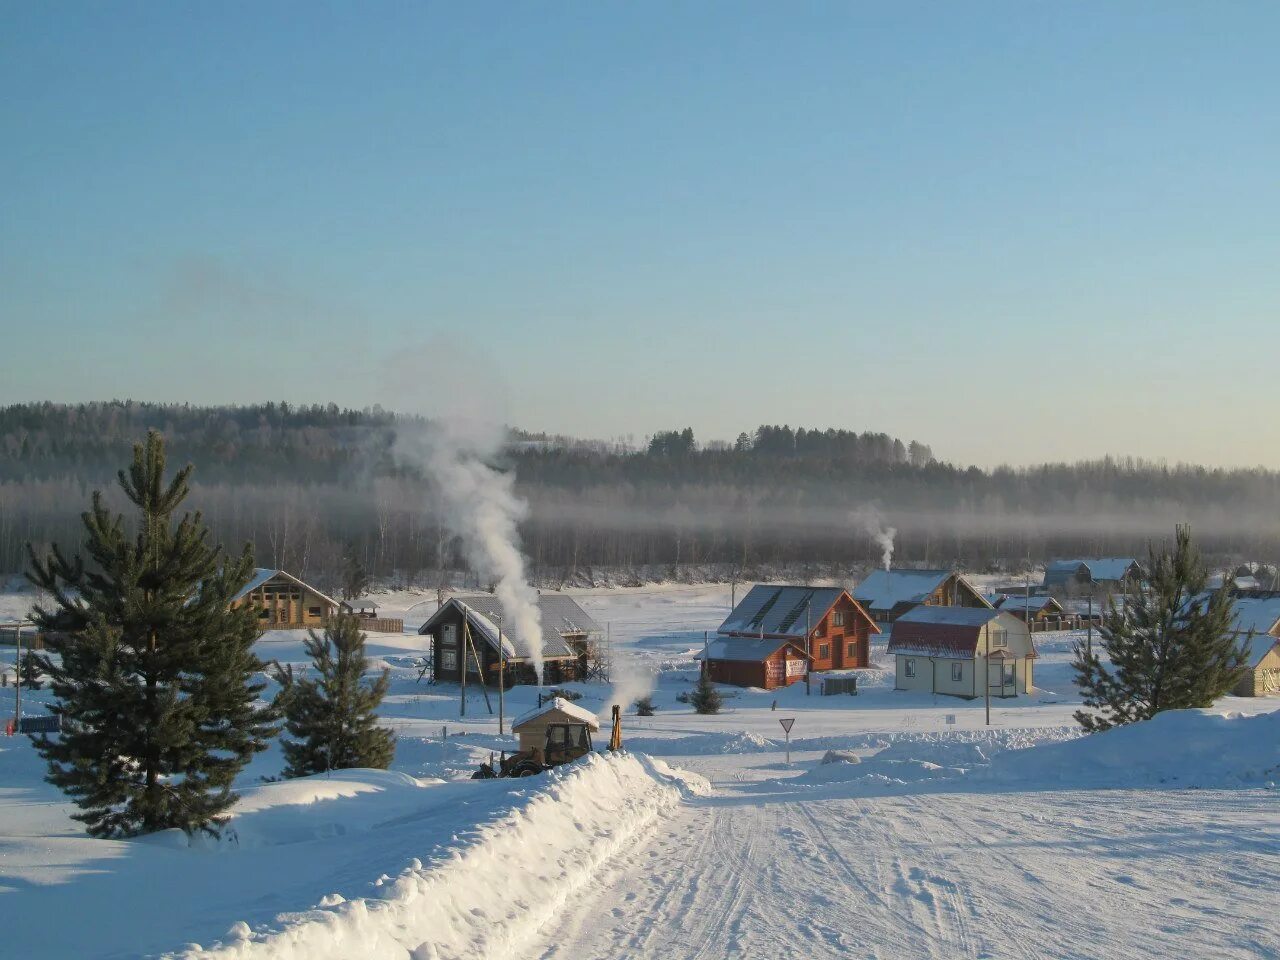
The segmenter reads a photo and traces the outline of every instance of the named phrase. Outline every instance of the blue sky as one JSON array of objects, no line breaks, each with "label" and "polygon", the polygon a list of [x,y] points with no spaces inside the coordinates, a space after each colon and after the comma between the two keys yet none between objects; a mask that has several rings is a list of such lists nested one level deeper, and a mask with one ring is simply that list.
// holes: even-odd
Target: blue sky
[{"label": "blue sky", "polygon": [[608,437],[690,424],[701,438],[728,438],[763,421],[876,429],[927,442],[946,459],[992,465],[1121,453],[1214,463],[1280,465],[1280,423],[1273,415],[1280,313],[1280,11],[1278,3],[382,4],[27,3],[0,1],[0,323],[8,351],[0,401],[123,397],[211,402],[281,399],[434,411],[457,407],[464,388],[520,426]]}]

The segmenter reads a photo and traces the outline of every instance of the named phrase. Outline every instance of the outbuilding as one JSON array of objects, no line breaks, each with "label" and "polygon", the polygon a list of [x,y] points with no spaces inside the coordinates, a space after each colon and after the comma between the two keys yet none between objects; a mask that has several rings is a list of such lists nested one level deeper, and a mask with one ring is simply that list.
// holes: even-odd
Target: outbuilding
[{"label": "outbuilding", "polygon": [[[599,730],[599,723],[595,715],[563,698],[555,697],[540,706],[520,716],[512,725],[512,732],[519,738],[519,748],[522,753],[542,752],[549,744],[580,747],[590,750],[592,746],[590,734]],[[571,737],[580,738],[579,742],[569,743]]]},{"label": "outbuilding", "polygon": [[1009,612],[986,608],[919,606],[899,618],[895,623],[887,649],[895,658],[895,688],[972,698],[985,696],[989,685],[992,697],[1012,697],[1034,690],[1033,663],[1037,656],[1027,624]]},{"label": "outbuilding", "polygon": [[696,655],[696,659],[703,661],[703,668],[712,682],[743,687],[756,687],[770,690],[804,680],[808,670],[808,658],[803,649],[794,642],[783,638],[763,638],[718,636],[709,641],[705,651]]}]

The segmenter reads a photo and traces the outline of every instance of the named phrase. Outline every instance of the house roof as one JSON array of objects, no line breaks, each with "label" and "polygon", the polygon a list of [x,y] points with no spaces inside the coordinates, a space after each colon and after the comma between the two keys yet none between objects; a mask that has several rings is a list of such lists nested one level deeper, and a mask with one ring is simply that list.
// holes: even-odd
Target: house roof
[{"label": "house roof", "polygon": [[804,651],[791,640],[784,638],[730,637],[719,636],[708,642],[706,651],[696,654],[695,659],[721,660],[751,662],[762,662],[785,646],[790,646],[801,656],[805,656]]},{"label": "house roof", "polygon": [[[742,599],[718,629],[718,633],[803,639],[808,628],[816,627],[823,617],[847,591],[839,587],[822,587],[755,585]],[[874,626],[866,612],[860,610],[861,614]]]},{"label": "house roof", "polygon": [[591,730],[599,730],[599,722],[595,715],[565,699],[558,697],[554,697],[543,705],[523,714],[514,721],[512,725],[513,732],[534,721],[546,717],[553,717],[558,714],[563,716],[573,722],[586,723]]},{"label": "house roof", "polygon": [[1028,598],[1025,594],[1007,594],[996,597],[993,603],[997,608],[1011,612],[1023,611],[1029,608],[1032,612],[1037,613],[1047,609],[1063,610],[1061,604],[1051,596],[1043,595],[1039,596],[1033,595]]},{"label": "house roof", "polygon": [[922,570],[894,568],[890,570],[877,570],[868,575],[852,592],[854,599],[871,609],[890,610],[902,603],[921,603],[953,575],[953,571],[936,569]]},{"label": "house roof", "polygon": [[[972,659],[977,651],[982,627],[993,620],[1002,619],[1010,627],[1025,630],[1025,626],[1008,612],[985,608],[922,605],[914,608],[895,622],[887,648],[888,653],[924,656],[946,659]],[[1033,645],[1030,657],[1036,656]]]},{"label": "house roof", "polygon": [[1075,572],[1083,565],[1093,581],[1122,581],[1134,566],[1139,565],[1136,558],[1126,557],[1105,557],[1103,558],[1081,558],[1057,560],[1053,561],[1046,566],[1046,574]]},{"label": "house roof", "polygon": [[232,602],[237,601],[275,577],[279,576],[312,592],[335,607],[342,606],[340,602],[329,597],[309,584],[281,569],[255,568],[253,575],[247,584],[232,598]]},{"label": "house roof", "polygon": [[[542,650],[544,659],[563,659],[575,657],[576,653],[566,644],[565,637],[601,632],[599,625],[590,617],[569,596],[544,594],[538,596],[538,606],[541,618]],[[499,630],[499,626],[504,620],[501,601],[493,593],[451,598],[424,623],[418,632],[424,634],[432,632],[447,608],[464,609],[472,630],[484,638],[491,648],[498,650],[498,637],[501,632],[503,644],[503,655],[508,659],[521,659],[522,655],[516,651],[509,632]]]}]

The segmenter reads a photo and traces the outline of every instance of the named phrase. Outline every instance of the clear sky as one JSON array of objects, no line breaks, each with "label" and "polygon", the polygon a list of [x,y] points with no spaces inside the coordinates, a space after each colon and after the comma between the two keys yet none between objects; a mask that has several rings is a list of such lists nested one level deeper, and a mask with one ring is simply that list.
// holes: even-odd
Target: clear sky
[{"label": "clear sky", "polygon": [[66,3],[1,0],[0,14],[0,400],[124,398],[208,402],[274,400],[375,404],[427,413],[458,405],[457,389],[491,392],[510,421],[525,427],[606,437],[690,425],[700,438],[729,438],[762,422],[875,429],[930,443],[939,457],[988,465],[1125,453],[1178,460],[1280,467],[1280,2],[740,3]]}]

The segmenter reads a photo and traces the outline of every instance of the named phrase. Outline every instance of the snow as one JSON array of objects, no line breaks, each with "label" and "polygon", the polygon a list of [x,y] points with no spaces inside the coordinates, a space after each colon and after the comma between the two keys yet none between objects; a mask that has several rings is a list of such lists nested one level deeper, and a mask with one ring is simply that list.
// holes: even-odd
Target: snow
[{"label": "snow", "polygon": [[517,729],[530,721],[553,712],[559,712],[589,725],[590,729],[599,730],[599,722],[594,714],[561,697],[554,697],[541,707],[537,707],[523,714],[514,721],[512,729]]},{"label": "snow", "polygon": [[915,570],[895,568],[891,570],[874,570],[853,591],[853,597],[866,607],[881,610],[891,609],[900,603],[921,601],[935,590],[951,573],[946,570]]},{"label": "snow", "polygon": [[[383,715],[399,736],[392,771],[349,771],[292,782],[261,783],[284,766],[276,745],[255,759],[237,784],[241,798],[225,840],[189,845],[175,833],[128,842],[87,839],[26,739],[0,740],[0,912],[5,918],[4,955],[61,958],[161,956],[530,957],[559,960],[755,957],[1255,957],[1280,955],[1273,900],[1280,881],[1280,802],[1273,773],[1278,700],[1225,697],[1211,710],[1162,715],[1149,724],[1082,738],[1071,714],[1081,706],[1068,663],[1081,632],[1037,633],[1036,694],[992,702],[989,728],[983,703],[895,690],[883,639],[873,638],[873,670],[860,671],[857,696],[807,696],[803,683],[772,692],[723,688],[724,712],[701,717],[678,698],[693,689],[697,654],[730,609],[727,585],[570,591],[594,620],[607,625],[615,664],[655,678],[656,717],[623,716],[625,756],[591,758],[531,779],[467,781],[490,752],[516,749],[510,719],[536,708],[536,689],[518,686],[505,695],[504,736],[477,689],[468,688],[466,717],[459,717],[459,687],[416,680],[428,637],[370,634],[369,656],[392,669]],[[434,592],[378,594],[378,606],[413,630],[435,609]],[[307,662],[301,631],[275,631],[259,640],[259,655],[301,667]],[[579,683],[577,708],[599,715],[631,697],[605,684]],[[41,713],[48,691],[23,692],[24,710]],[[789,767],[779,719],[794,719]],[[0,609],[22,610],[24,599],[0,593]],[[0,690],[0,712],[13,706],[12,689]],[[829,750],[857,760],[820,763]]]}]

